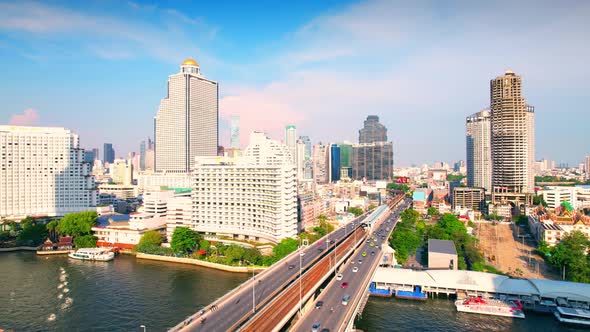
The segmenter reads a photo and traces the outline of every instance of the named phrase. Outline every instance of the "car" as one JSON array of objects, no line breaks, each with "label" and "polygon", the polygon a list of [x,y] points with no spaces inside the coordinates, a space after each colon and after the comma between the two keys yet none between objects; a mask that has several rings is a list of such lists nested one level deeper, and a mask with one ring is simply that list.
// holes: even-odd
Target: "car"
[{"label": "car", "polygon": [[371,251],[371,255],[374,256],[375,254],[375,252],[373,251]]},{"label": "car", "polygon": [[312,327],[311,331],[314,332],[318,332],[320,327],[320,323],[318,322],[317,322],[313,324]]},{"label": "car", "polygon": [[318,246],[322,246],[324,244],[323,241],[319,241],[318,244]]},{"label": "car", "polygon": [[338,274],[336,277],[337,280],[339,281],[343,279],[343,275],[342,274]]},{"label": "car", "polygon": [[352,272],[356,273],[357,271],[358,273],[358,267],[354,266],[356,267],[353,267]]},{"label": "car", "polygon": [[359,259],[358,262],[358,264],[362,264],[362,259]]},{"label": "car", "polygon": [[292,264],[290,264],[289,266],[288,264],[288,269],[291,270],[296,266]]},{"label": "car", "polygon": [[366,243],[370,243],[370,239],[368,239],[367,238]]},{"label": "car", "polygon": [[372,241],[370,244],[370,247],[374,247],[374,243]]},{"label": "car", "polygon": [[363,252],[362,255],[364,257],[366,257],[367,253],[365,252]]},{"label": "car", "polygon": [[329,243],[329,244],[333,244],[336,242],[334,240],[330,240]]},{"label": "car", "polygon": [[318,301],[316,304],[315,308],[318,309],[319,309],[323,306],[324,302],[322,301]]},{"label": "car", "polygon": [[342,302],[341,303],[346,306],[350,300],[351,296],[349,294],[345,294],[342,299]]},{"label": "car", "polygon": [[352,261],[351,259],[351,264],[355,264],[354,258]]},{"label": "car", "polygon": [[327,328],[323,328],[320,332],[329,332],[331,331]]},{"label": "car", "polygon": [[341,285],[341,288],[345,289],[346,287],[347,289],[348,283],[347,282],[343,282]]}]

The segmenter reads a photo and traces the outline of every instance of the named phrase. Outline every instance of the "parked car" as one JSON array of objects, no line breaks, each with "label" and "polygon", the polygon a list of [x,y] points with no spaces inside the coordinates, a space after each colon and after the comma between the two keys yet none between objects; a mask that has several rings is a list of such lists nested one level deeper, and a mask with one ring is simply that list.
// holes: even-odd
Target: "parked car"
[{"label": "parked car", "polygon": [[318,301],[316,304],[316,309],[319,309],[323,306],[324,302],[322,301]]},{"label": "parked car", "polygon": [[352,272],[356,273],[357,271],[358,273],[358,267],[354,266],[356,267],[353,267]]},{"label": "parked car", "polygon": [[358,264],[362,264],[362,259],[359,259],[358,262]]},{"label": "parked car", "polygon": [[374,256],[375,254],[375,252],[373,251],[371,251],[371,255]]},{"label": "parked car", "polygon": [[342,302],[340,302],[344,305],[347,305],[349,303],[350,299],[351,296],[349,294],[345,294],[342,299]]},{"label": "parked car", "polygon": [[339,281],[343,279],[343,275],[341,274],[337,274],[336,279]]},{"label": "parked car", "polygon": [[310,331],[314,332],[318,332],[320,327],[320,323],[318,322],[314,323],[312,326],[312,330]]},{"label": "parked car", "polygon": [[341,285],[341,288],[345,289],[346,287],[347,289],[348,283],[347,282],[343,282]]}]

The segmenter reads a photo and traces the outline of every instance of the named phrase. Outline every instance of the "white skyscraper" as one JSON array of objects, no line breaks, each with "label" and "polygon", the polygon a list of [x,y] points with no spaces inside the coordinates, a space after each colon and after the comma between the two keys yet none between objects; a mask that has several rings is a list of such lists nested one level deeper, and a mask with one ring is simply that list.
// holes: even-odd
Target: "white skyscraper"
[{"label": "white skyscraper", "polygon": [[230,138],[230,147],[233,148],[239,149],[240,147],[240,139],[239,141],[240,129],[239,125],[240,117],[238,116],[233,116],[231,117]]},{"label": "white skyscraper", "polygon": [[93,209],[97,204],[97,192],[95,188],[94,181],[90,174],[90,165],[84,161],[84,150],[80,148],[78,135],[65,128],[5,126],[0,126],[0,154],[2,158],[0,162],[0,217],[48,216],[60,216],[70,212],[77,212]]},{"label": "white skyscraper", "polygon": [[328,150],[329,146],[320,143],[313,146],[312,156],[313,170],[313,178],[315,183],[322,184],[329,182],[329,169],[328,171],[329,163],[328,159],[329,155]]},{"label": "white skyscraper", "polygon": [[296,149],[297,139],[297,133],[296,126],[292,125],[287,125],[285,128],[285,145],[289,148],[291,155],[293,158],[292,162],[296,164],[296,153],[297,147]]},{"label": "white skyscraper", "polygon": [[216,235],[224,235],[247,240],[279,242],[284,238],[296,236],[298,231],[297,208],[297,187],[296,172],[287,147],[279,142],[270,139],[263,133],[252,133],[249,146],[245,150],[243,157],[234,158],[222,157],[198,157],[192,173],[193,189],[192,228],[200,232]]},{"label": "white skyscraper", "polygon": [[490,111],[486,109],[472,115],[466,118],[466,135],[467,185],[470,187],[484,188],[487,192],[491,192],[491,141],[490,137],[491,133],[491,115]]},{"label": "white skyscraper", "polygon": [[207,79],[201,74],[199,64],[194,59],[186,59],[180,67],[180,72],[169,76],[167,97],[161,100],[160,107],[155,119],[155,170],[176,173],[182,173],[189,172],[194,162],[194,158],[198,156],[216,156],[218,145],[218,83]]}]

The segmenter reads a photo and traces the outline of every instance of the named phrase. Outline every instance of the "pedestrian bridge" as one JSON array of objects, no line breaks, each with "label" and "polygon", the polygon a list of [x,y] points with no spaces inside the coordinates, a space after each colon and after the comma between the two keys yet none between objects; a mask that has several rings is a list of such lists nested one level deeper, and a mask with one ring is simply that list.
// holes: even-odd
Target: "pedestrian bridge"
[{"label": "pedestrian bridge", "polygon": [[513,278],[503,275],[482,272],[459,270],[423,270],[419,271],[408,269],[386,268],[380,267],[374,274],[372,288],[376,290],[386,291],[381,293],[390,293],[399,290],[412,291],[416,285],[421,287],[422,291],[433,296],[440,294],[463,296],[503,297],[517,298],[532,306],[543,301],[550,301],[557,303],[564,300],[570,303],[578,303],[584,306],[590,305],[590,284],[562,281],[535,279]]}]

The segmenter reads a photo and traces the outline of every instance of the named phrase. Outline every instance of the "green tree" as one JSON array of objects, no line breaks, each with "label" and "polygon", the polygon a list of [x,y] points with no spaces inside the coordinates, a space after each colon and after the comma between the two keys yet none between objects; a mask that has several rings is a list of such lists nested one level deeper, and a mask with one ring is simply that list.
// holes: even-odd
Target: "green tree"
[{"label": "green tree", "polygon": [[279,260],[296,250],[298,249],[299,243],[297,240],[291,238],[287,238],[285,239],[284,239],[278,244],[274,247],[273,248],[273,252],[275,257]]},{"label": "green tree", "polygon": [[547,257],[551,250],[551,249],[546,241],[542,240],[541,240],[538,245],[536,250],[537,250],[538,254],[539,252],[543,257]]},{"label": "green tree", "polygon": [[156,248],[160,246],[163,240],[163,236],[160,232],[156,231],[146,231],[142,236],[139,242],[135,247],[135,251],[143,253],[153,253],[159,250]]},{"label": "green tree", "polygon": [[246,250],[242,246],[236,245],[230,245],[225,251],[225,255],[230,263],[233,262],[242,260],[245,254]]},{"label": "green tree", "polygon": [[46,227],[49,233],[49,237],[54,240],[57,240],[58,236],[56,229],[57,229],[58,224],[58,220],[54,220],[46,224]]},{"label": "green tree", "polygon": [[34,221],[28,217],[21,222],[21,230],[17,237],[17,244],[21,245],[32,246],[37,246],[44,242],[48,235],[48,232],[45,225],[41,223]]},{"label": "green tree", "polygon": [[362,209],[357,207],[349,207],[346,211],[355,215],[356,218],[364,213]]},{"label": "green tree", "polygon": [[94,235],[86,234],[88,235],[83,235],[75,237],[73,241],[76,248],[92,248],[97,247],[97,239]]},{"label": "green tree", "polygon": [[543,198],[543,196],[541,195],[537,195],[533,196],[533,205],[542,205],[543,207],[547,207],[547,204]]},{"label": "green tree", "polygon": [[67,214],[59,221],[57,227],[54,229],[61,235],[69,235],[74,237],[82,235],[90,234],[92,227],[97,224],[98,216],[95,211],[83,211],[85,212],[71,213]]},{"label": "green tree", "polygon": [[451,182],[456,181],[461,181],[464,177],[465,179],[465,175],[460,175],[448,174],[447,177],[447,181]]},{"label": "green tree", "polygon": [[550,264],[559,269],[565,268],[566,279],[571,281],[588,283],[590,280],[590,256],[586,253],[590,251],[590,240],[580,231],[573,231],[566,235],[556,246],[551,249],[551,255],[549,259]]},{"label": "green tree", "polygon": [[248,262],[253,265],[258,265],[262,263],[262,256],[259,250],[255,248],[247,248],[244,253],[243,260]]},{"label": "green tree", "polygon": [[427,214],[430,216],[439,216],[440,214],[440,213],[437,209],[433,207],[429,207],[427,211]]},{"label": "green tree", "polygon": [[200,249],[204,250],[208,252],[210,248],[211,245],[210,242],[204,239],[203,239],[199,241],[199,249]]},{"label": "green tree", "polygon": [[193,251],[197,249],[197,245],[202,238],[199,233],[191,229],[184,227],[178,227],[173,231],[172,239],[170,244],[172,249],[175,253],[179,253],[186,254]]},{"label": "green tree", "polygon": [[367,211],[371,211],[375,209],[377,207],[373,204],[370,204],[367,209]]}]

